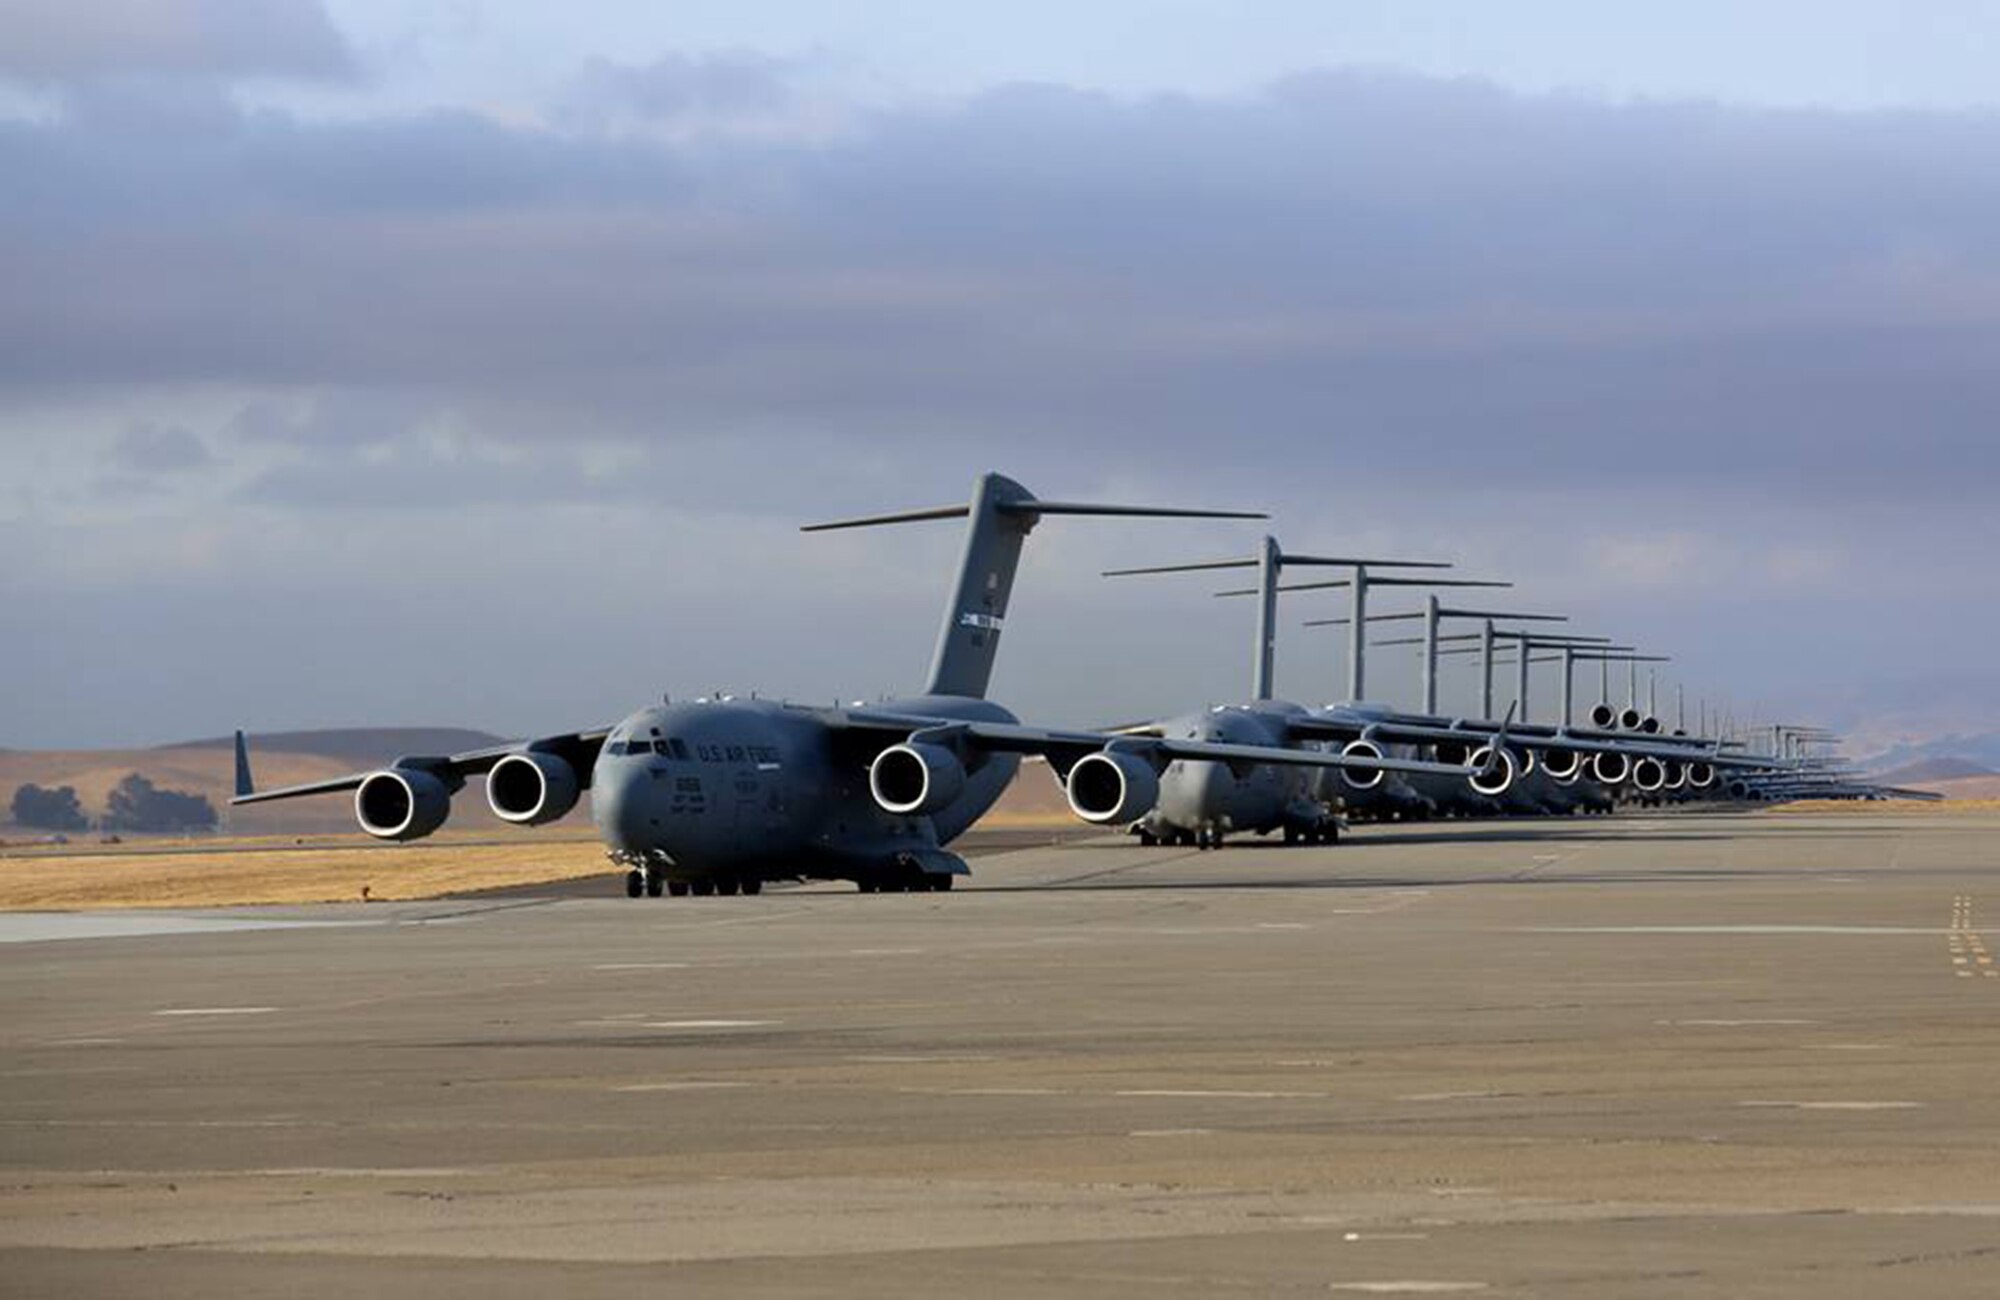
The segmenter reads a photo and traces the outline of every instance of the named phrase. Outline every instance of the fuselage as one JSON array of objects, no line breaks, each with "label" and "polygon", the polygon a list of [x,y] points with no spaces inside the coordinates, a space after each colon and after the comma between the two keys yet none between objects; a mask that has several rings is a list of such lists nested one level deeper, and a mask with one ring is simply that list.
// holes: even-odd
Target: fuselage
[{"label": "fuselage", "polygon": [[[722,873],[757,879],[856,878],[907,855],[940,848],[960,835],[993,805],[1013,776],[1019,760],[1012,754],[988,754],[968,768],[964,789],[948,806],[930,815],[900,816],[884,811],[869,794],[868,765],[881,746],[878,733],[842,728],[831,711],[761,700],[726,699],[649,707],[627,717],[607,736],[592,773],[592,813],[604,843],[619,860],[660,863],[674,876],[695,878]],[[1012,713],[988,700],[925,695],[881,703],[880,710],[947,721],[1015,722]]]},{"label": "fuselage", "polygon": [[[1139,829],[1168,840],[1180,833],[1267,832],[1288,827],[1302,829],[1318,823],[1324,816],[1313,796],[1314,769],[1266,764],[1240,765],[1183,759],[1170,762],[1160,776],[1160,794],[1155,808],[1139,823]],[[1288,746],[1285,716],[1305,714],[1303,707],[1284,701],[1265,700],[1247,704],[1223,705],[1161,722],[1160,733],[1167,738],[1270,747]]]}]

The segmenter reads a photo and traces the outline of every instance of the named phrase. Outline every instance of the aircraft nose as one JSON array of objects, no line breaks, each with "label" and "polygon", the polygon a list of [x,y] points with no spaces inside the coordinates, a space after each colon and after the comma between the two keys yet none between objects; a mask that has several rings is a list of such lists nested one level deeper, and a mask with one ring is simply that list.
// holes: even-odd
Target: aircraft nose
[{"label": "aircraft nose", "polygon": [[593,776],[592,793],[593,818],[604,841],[615,847],[635,850],[650,847],[653,829],[649,817],[651,776],[644,763],[613,760],[599,764]]}]

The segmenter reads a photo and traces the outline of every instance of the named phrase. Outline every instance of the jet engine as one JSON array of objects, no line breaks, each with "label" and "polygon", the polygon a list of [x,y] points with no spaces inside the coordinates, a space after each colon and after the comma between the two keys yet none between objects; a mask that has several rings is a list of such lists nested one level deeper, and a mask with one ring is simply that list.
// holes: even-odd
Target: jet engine
[{"label": "jet engine", "polygon": [[1616,721],[1619,729],[1627,731],[1640,731],[1645,717],[1634,707],[1629,706],[1618,714]]},{"label": "jet engine", "polygon": [[[1501,747],[1491,772],[1475,772],[1467,778],[1472,791],[1493,799],[1504,795],[1513,784],[1519,771],[1515,758],[1508,748]],[[1468,755],[1465,761],[1475,767],[1482,767],[1494,754],[1494,746],[1488,744],[1481,746]]]},{"label": "jet engine", "polygon": [[1112,825],[1128,823],[1142,817],[1156,805],[1160,788],[1159,777],[1149,762],[1131,753],[1107,750],[1086,755],[1071,767],[1065,785],[1068,801],[1075,815],[1088,823]]},{"label": "jet engine", "polygon": [[878,806],[896,815],[930,815],[952,804],[965,789],[966,773],[963,764],[950,749],[923,743],[903,743],[883,750],[869,766],[869,789]]},{"label": "jet engine", "polygon": [[451,793],[445,782],[428,772],[413,768],[393,767],[369,774],[355,791],[355,811],[361,830],[378,839],[406,842],[427,836],[443,825],[449,815]]},{"label": "jet engine", "polygon": [[549,753],[530,752],[509,754],[501,758],[486,775],[486,795],[493,813],[503,820],[520,825],[535,826],[558,820],[575,807],[582,787],[575,769],[564,759]]},{"label": "jet engine", "polygon": [[1730,782],[1727,789],[1730,798],[1740,801],[1749,799],[1751,791],[1747,782],[1738,780]]},{"label": "jet engine", "polygon": [[[1357,791],[1367,791],[1379,787],[1385,779],[1387,773],[1379,768],[1369,769],[1342,768],[1340,772],[1341,778],[1348,787]],[[1344,746],[1340,752],[1343,757],[1371,759],[1381,759],[1384,755],[1380,747],[1367,739],[1357,739]]]},{"label": "jet engine", "polygon": [[1593,755],[1590,764],[1591,776],[1600,783],[1609,786],[1621,785],[1631,774],[1631,760],[1622,753],[1601,752]]},{"label": "jet engine", "polygon": [[1569,784],[1580,775],[1584,765],[1583,755],[1577,751],[1551,748],[1543,750],[1540,758],[1541,766],[1550,778],[1562,784]]},{"label": "jet engine", "polygon": [[1668,792],[1678,792],[1688,787],[1688,766],[1684,761],[1676,759],[1664,761],[1665,779],[1663,787]]},{"label": "jet engine", "polygon": [[1687,784],[1693,789],[1704,790],[1713,786],[1716,780],[1715,768],[1709,763],[1697,761],[1687,764]]},{"label": "jet engine", "polygon": [[1618,719],[1618,713],[1607,703],[1601,702],[1591,707],[1589,721],[1592,727],[1601,730],[1611,729]]},{"label": "jet engine", "polygon": [[1633,764],[1631,776],[1634,786],[1642,792],[1649,794],[1659,792],[1667,782],[1667,772],[1660,760],[1652,757],[1642,757]]},{"label": "jet engine", "polygon": [[1662,724],[1656,716],[1647,715],[1641,718],[1637,729],[1646,734],[1658,734],[1662,728]]}]

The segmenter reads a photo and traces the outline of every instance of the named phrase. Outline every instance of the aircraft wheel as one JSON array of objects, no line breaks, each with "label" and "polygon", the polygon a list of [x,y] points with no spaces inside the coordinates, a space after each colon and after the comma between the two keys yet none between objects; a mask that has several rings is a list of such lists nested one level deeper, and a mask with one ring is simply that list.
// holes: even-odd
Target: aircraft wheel
[{"label": "aircraft wheel", "polygon": [[696,896],[706,897],[715,894],[717,886],[715,881],[711,878],[705,878],[690,882],[692,893]]},{"label": "aircraft wheel", "polygon": [[948,874],[939,874],[930,877],[929,886],[933,892],[949,892],[954,886],[955,877]]},{"label": "aircraft wheel", "polygon": [[726,876],[716,881],[716,893],[725,896],[734,896],[739,892],[740,884],[739,878]]},{"label": "aircraft wheel", "polygon": [[764,882],[760,878],[753,877],[743,879],[741,883],[741,892],[746,895],[757,895],[761,894]]},{"label": "aircraft wheel", "polygon": [[1149,830],[1141,829],[1135,834],[1140,845],[1144,847],[1155,847],[1159,841],[1157,836]]},{"label": "aircraft wheel", "polygon": [[[1287,823],[1282,829],[1282,839],[1284,844],[1289,846],[1299,843],[1301,839],[1300,829]],[[1304,835],[1305,842],[1312,843],[1312,835],[1309,829]]]},{"label": "aircraft wheel", "polygon": [[667,880],[666,885],[667,893],[673,897],[687,897],[691,891],[689,882],[682,880]]},{"label": "aircraft wheel", "polygon": [[1328,844],[1337,844],[1339,840],[1339,826],[1333,823],[1329,823],[1320,828],[1321,842]]},{"label": "aircraft wheel", "polygon": [[637,898],[641,896],[645,885],[644,875],[639,870],[633,870],[627,873],[625,881],[626,897],[631,898]]},{"label": "aircraft wheel", "polygon": [[648,898],[658,898],[662,896],[665,883],[664,878],[656,874],[648,873],[645,882],[645,893]]},{"label": "aircraft wheel", "polygon": [[877,883],[871,879],[862,878],[856,881],[857,891],[864,894],[872,894],[878,891]]}]

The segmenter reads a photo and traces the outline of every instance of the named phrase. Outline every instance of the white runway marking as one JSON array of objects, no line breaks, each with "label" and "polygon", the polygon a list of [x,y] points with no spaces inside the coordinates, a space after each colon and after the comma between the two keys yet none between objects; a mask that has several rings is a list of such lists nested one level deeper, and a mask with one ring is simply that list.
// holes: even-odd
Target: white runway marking
[{"label": "white runway marking", "polygon": [[1738,1103],[1741,1107],[1754,1108],[1777,1108],[1807,1110],[1844,1111],[1898,1110],[1922,1108],[1925,1103],[1902,1100],[1866,1101],[1860,1100],[1834,1101],[1746,1100]]},{"label": "white runway marking", "polygon": [[1868,935],[1935,935],[1947,933],[1930,927],[1764,924],[1708,924],[1698,925],[1556,926],[1527,927],[1516,932],[1552,934],[1701,935],[1786,935],[1790,934],[1863,936]]},{"label": "white runway marking", "polygon": [[136,912],[23,913],[0,915],[0,944],[93,939],[204,935],[256,930],[336,927],[379,924],[375,921],[331,921],[222,917],[203,914]]},{"label": "white runway marking", "polygon": [[1746,1018],[1736,1019],[1714,1018],[1695,1018],[1697,1019],[1655,1020],[1655,1025],[1689,1027],[1743,1027],[1766,1026],[1801,1026],[1819,1024],[1818,1020],[1799,1018]]},{"label": "white runway marking", "polygon": [[1214,1130],[1205,1128],[1174,1128],[1170,1129],[1136,1130],[1132,1131],[1127,1135],[1134,1138],[1158,1138],[1213,1135]]},{"label": "white runway marking", "polygon": [[1205,1098],[1232,1099],[1323,1099],[1329,1094],[1322,1092],[1243,1090],[1197,1090],[1139,1089],[1115,1091],[1114,1096],[1136,1098],[1198,1099]]},{"label": "white runway marking", "polygon": [[944,1095],[959,1096],[1037,1096],[1058,1095],[1060,1090],[1046,1087],[993,1087],[991,1088],[968,1088],[947,1090]]},{"label": "white runway marking", "polygon": [[1304,923],[1267,923],[1258,923],[1257,928],[1263,930],[1284,930],[1299,931],[1311,929],[1309,925]]},{"label": "white runway marking", "polygon": [[278,1008],[270,1006],[241,1006],[235,1007],[185,1008],[162,1009],[154,1012],[154,1016],[182,1017],[257,1015],[275,1012]]},{"label": "white runway marking", "polygon": [[627,963],[606,963],[593,966],[593,970],[610,972],[648,970],[667,970],[686,969],[689,964],[680,962],[631,962]]},{"label": "white runway marking", "polygon": [[1340,1292],[1355,1292],[1377,1294],[1435,1294],[1469,1292],[1487,1289],[1488,1283],[1481,1282],[1418,1280],[1389,1280],[1329,1284],[1329,1290]]},{"label": "white runway marking", "polygon": [[1495,1091],[1445,1091],[1440,1092],[1412,1094],[1401,1096],[1397,1100],[1422,1102],[1435,1101],[1482,1099],[1495,1099],[1518,1096],[1518,1094]]},{"label": "white runway marking", "polygon": [[693,1030],[742,1028],[776,1026],[785,1022],[778,1020],[746,1019],[691,1019],[687,1020],[651,1021],[637,1022],[640,1027],[658,1029],[682,1029]]},{"label": "white runway marking", "polygon": [[1374,1233],[1348,1232],[1343,1235],[1343,1241],[1353,1242],[1368,1240],[1386,1240],[1393,1241],[1424,1240],[1428,1239],[1429,1233]]},{"label": "white runway marking", "polygon": [[753,1083],[742,1081],[691,1081],[681,1081],[635,1084],[619,1086],[610,1089],[616,1093],[637,1093],[724,1090],[755,1087]]}]

